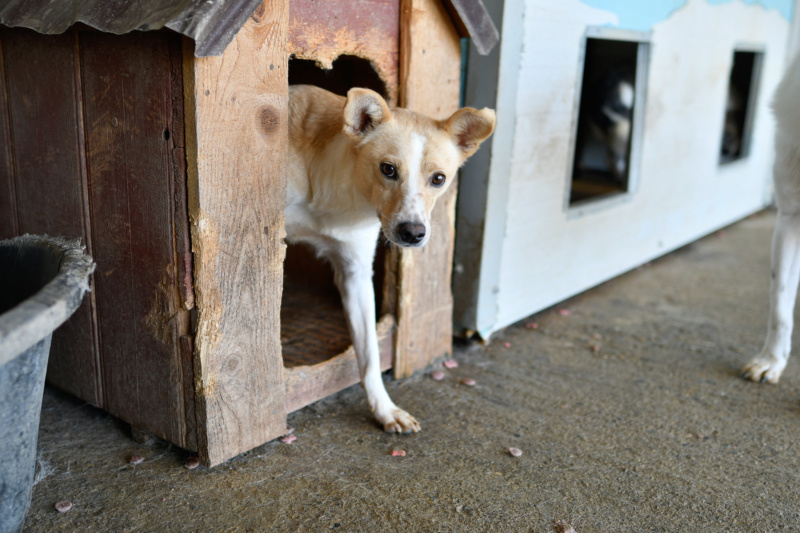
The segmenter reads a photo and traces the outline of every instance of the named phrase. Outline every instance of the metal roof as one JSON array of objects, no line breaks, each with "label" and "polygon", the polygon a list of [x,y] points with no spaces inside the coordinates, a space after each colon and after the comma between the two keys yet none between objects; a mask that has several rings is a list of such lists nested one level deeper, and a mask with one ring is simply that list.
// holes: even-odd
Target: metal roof
[{"label": "metal roof", "polygon": [[195,53],[197,57],[220,55],[263,0],[6,0],[0,3],[0,24],[10,27],[25,27],[44,34],[59,34],[79,22],[104,32],[121,34],[136,30],[154,30],[166,27],[192,38],[196,42]]}]

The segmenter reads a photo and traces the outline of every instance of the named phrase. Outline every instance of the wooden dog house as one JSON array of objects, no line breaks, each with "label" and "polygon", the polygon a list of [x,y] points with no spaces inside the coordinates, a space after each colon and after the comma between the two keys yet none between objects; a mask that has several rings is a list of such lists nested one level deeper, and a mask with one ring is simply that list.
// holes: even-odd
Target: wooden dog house
[{"label": "wooden dog house", "polygon": [[[141,430],[198,453],[205,464],[215,465],[285,433],[287,413],[359,381],[340,306],[301,249],[284,268],[283,204],[287,154],[287,110],[290,56],[329,68],[340,55],[366,60],[382,82],[390,102],[442,119],[459,107],[461,37],[470,35],[488,50],[498,37],[479,0],[336,0],[319,9],[309,0],[268,0],[204,14],[207,25],[186,23],[203,18],[180,12],[137,25],[128,11],[125,27],[104,25],[88,2],[85,12],[42,21],[25,3],[0,10],[0,138],[0,238],[29,232],[82,238],[97,263],[90,295],[71,321],[55,334],[47,380],[52,384],[106,410]],[[452,303],[450,277],[454,235],[455,186],[437,205],[433,223],[442,228],[423,250],[382,249],[375,274],[380,296],[379,330],[384,368],[393,367],[396,378],[408,376],[450,351]],[[165,30],[110,33],[166,26],[193,38]]]}]

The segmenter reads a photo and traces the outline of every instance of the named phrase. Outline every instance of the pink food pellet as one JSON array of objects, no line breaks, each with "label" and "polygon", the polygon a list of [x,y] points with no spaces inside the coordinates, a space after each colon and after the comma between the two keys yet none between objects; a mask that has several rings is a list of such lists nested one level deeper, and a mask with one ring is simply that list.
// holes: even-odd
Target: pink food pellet
[{"label": "pink food pellet", "polygon": [[530,329],[538,329],[539,326],[538,323],[534,322],[530,322],[525,324],[525,328]]},{"label": "pink food pellet", "polygon": [[510,454],[514,457],[519,457],[521,456],[523,452],[518,448],[514,447],[510,447],[508,450]]},{"label": "pink food pellet", "polygon": [[297,440],[297,436],[289,434],[284,436],[280,438],[280,441],[287,444],[290,444]]},{"label": "pink food pellet", "polygon": [[595,344],[591,345],[591,350],[596,353],[600,351],[600,349],[599,345]]},{"label": "pink food pellet", "polygon": [[467,386],[472,386],[476,385],[476,381],[474,379],[470,378],[462,378],[460,381],[461,384]]},{"label": "pink food pellet", "polygon": [[443,363],[446,368],[451,369],[458,367],[458,362],[454,360],[450,359],[452,360],[447,360]]},{"label": "pink food pellet", "polygon": [[444,379],[445,375],[446,374],[442,371],[435,371],[431,373],[431,378],[436,381],[440,381]]},{"label": "pink food pellet", "polygon": [[395,449],[397,450],[392,450],[390,453],[391,456],[396,457],[405,457],[406,455],[406,451],[404,450],[399,450]]},{"label": "pink food pellet", "polygon": [[558,312],[561,316],[569,316],[571,313],[572,312],[568,309],[559,309]]},{"label": "pink food pellet", "polygon": [[134,455],[129,458],[129,463],[133,465],[137,465],[143,462],[144,461],[144,457],[136,455]]},{"label": "pink food pellet", "polygon": [[505,348],[510,348],[511,346],[512,345],[508,342],[506,342],[503,344]]},{"label": "pink food pellet", "polygon": [[58,501],[54,506],[56,510],[60,513],[65,513],[72,509],[72,503],[68,501]]},{"label": "pink food pellet", "polygon": [[186,461],[184,465],[187,469],[193,469],[197,468],[200,464],[200,461],[198,456],[190,456]]}]

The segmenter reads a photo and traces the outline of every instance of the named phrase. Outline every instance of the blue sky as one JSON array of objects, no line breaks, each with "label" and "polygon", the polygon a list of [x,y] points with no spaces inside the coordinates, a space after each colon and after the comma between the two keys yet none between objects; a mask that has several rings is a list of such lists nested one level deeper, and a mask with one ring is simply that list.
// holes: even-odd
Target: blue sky
[{"label": "blue sky", "polygon": [[[582,0],[585,4],[612,12],[619,16],[619,27],[639,31],[650,31],[653,25],[666,19],[676,10],[684,6],[688,0],[648,0],[644,1],[620,0]],[[793,10],[793,0],[707,0],[710,4],[715,5],[739,1],[749,5],[760,5],[768,9],[776,9],[786,20],[792,20]]]}]

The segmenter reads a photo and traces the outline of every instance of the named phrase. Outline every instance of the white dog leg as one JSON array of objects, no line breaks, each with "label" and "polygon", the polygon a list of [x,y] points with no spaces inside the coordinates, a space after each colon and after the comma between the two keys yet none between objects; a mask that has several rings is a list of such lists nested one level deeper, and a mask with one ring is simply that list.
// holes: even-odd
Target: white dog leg
[{"label": "white dog leg", "polygon": [[396,406],[390,398],[386,390],[381,376],[379,348],[376,329],[375,299],[372,278],[371,257],[369,263],[340,257],[331,259],[336,273],[336,284],[340,292],[353,344],[357,355],[361,379],[371,409],[378,421],[382,424],[385,431],[402,433],[419,431],[420,425],[411,415]]},{"label": "white dog leg", "polygon": [[754,381],[777,383],[790,355],[793,324],[793,314],[800,275],[800,214],[779,214],[773,239],[772,258],[772,274],[770,292],[770,310],[766,342],[762,350],[744,369],[744,377]]}]

